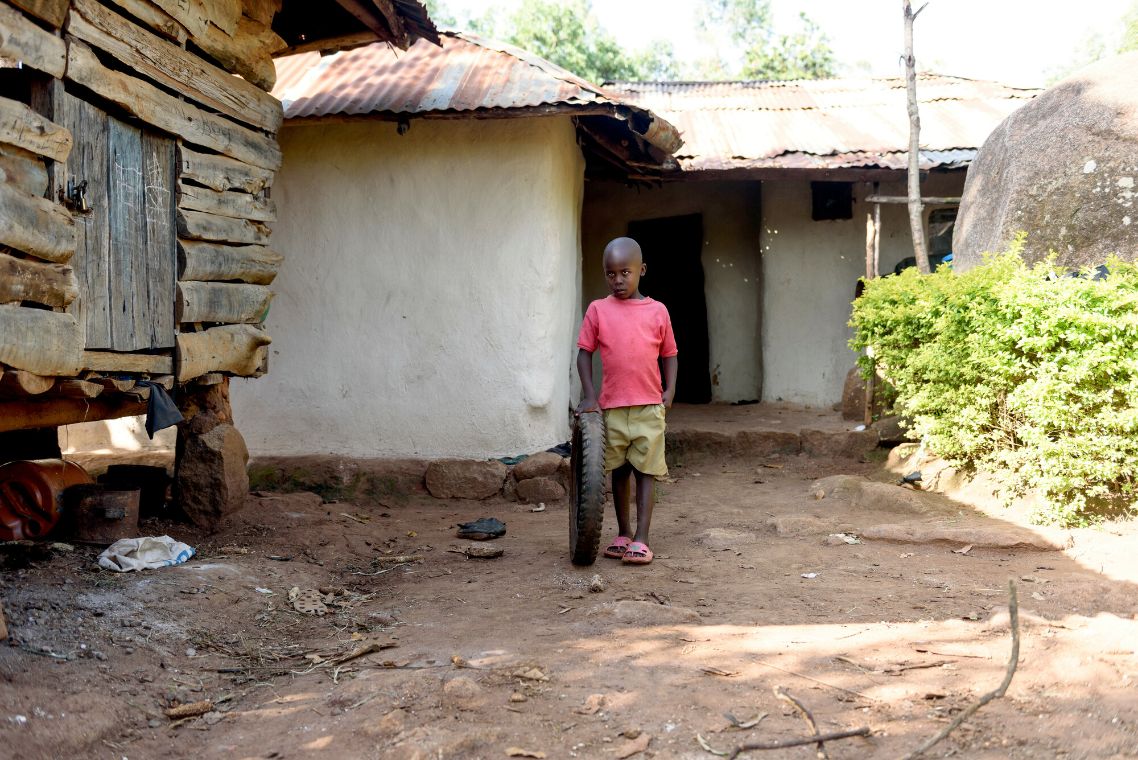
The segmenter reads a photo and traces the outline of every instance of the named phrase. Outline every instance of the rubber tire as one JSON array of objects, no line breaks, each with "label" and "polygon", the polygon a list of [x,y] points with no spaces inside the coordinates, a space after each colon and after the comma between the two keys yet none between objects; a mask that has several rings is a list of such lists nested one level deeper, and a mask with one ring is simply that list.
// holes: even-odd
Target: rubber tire
[{"label": "rubber tire", "polygon": [[590,412],[580,415],[574,424],[570,465],[569,501],[570,505],[570,553],[572,564],[582,566],[592,565],[596,560],[600,544],[605,504],[605,477],[604,464],[605,434],[603,414]]}]

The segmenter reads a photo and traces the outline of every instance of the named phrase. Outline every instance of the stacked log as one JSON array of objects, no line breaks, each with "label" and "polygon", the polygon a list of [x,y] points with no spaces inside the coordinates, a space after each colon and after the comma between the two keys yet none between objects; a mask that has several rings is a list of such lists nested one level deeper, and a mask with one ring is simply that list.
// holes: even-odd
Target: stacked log
[{"label": "stacked log", "polygon": [[[275,75],[271,55],[285,44],[270,28],[280,0],[9,0],[0,3],[0,56],[69,84],[69,90],[99,109],[120,109],[144,127],[173,137],[175,155],[171,187],[175,213],[168,223],[177,229],[176,293],[172,294],[174,337],[171,350],[87,350],[84,309],[107,308],[84,297],[88,284],[74,259],[87,234],[103,233],[63,198],[66,165],[74,136],[52,118],[52,98],[27,103],[0,96],[0,399],[11,420],[30,416],[11,407],[14,398],[36,403],[43,420],[66,419],[75,401],[117,396],[96,412],[114,415],[141,395],[134,387],[138,378],[161,378],[168,383],[216,383],[227,375],[254,376],[265,371],[268,336],[261,326],[273,295],[269,289],[283,258],[267,245],[276,210],[268,193],[281,158],[276,138],[283,116],[280,104],[269,94]],[[60,413],[45,413],[51,399],[68,402]],[[101,273],[113,283],[116,272]]]}]

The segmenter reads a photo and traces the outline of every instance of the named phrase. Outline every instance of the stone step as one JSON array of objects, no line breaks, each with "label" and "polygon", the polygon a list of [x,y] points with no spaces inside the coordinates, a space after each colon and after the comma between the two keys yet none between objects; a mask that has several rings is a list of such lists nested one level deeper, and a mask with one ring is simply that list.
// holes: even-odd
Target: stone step
[{"label": "stone step", "polygon": [[688,429],[668,430],[666,448],[670,461],[692,455],[760,457],[800,454],[836,458],[859,458],[878,446],[878,434],[875,430],[857,431],[831,431],[803,429],[798,432],[779,430],[747,430],[730,433],[711,430]]}]

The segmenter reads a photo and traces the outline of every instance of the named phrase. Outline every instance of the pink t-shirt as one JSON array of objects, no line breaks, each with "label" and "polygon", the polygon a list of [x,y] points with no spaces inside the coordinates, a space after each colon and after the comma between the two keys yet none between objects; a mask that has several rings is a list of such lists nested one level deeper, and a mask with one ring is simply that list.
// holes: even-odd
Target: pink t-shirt
[{"label": "pink t-shirt", "polygon": [[603,382],[598,401],[602,409],[662,403],[662,386],[658,358],[677,356],[677,348],[668,312],[663,304],[650,298],[636,299],[619,299],[612,295],[589,304],[578,338],[578,347],[590,352],[600,349],[603,371]]}]

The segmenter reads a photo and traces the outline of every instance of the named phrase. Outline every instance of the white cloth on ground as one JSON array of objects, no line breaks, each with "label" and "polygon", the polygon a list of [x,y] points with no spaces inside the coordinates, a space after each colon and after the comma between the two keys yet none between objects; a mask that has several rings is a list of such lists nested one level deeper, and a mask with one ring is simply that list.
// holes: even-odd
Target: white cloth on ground
[{"label": "white cloth on ground", "polygon": [[116,541],[99,555],[99,564],[102,568],[119,572],[125,572],[159,568],[184,563],[196,554],[196,550],[184,543],[176,541],[168,536],[121,539]]}]

